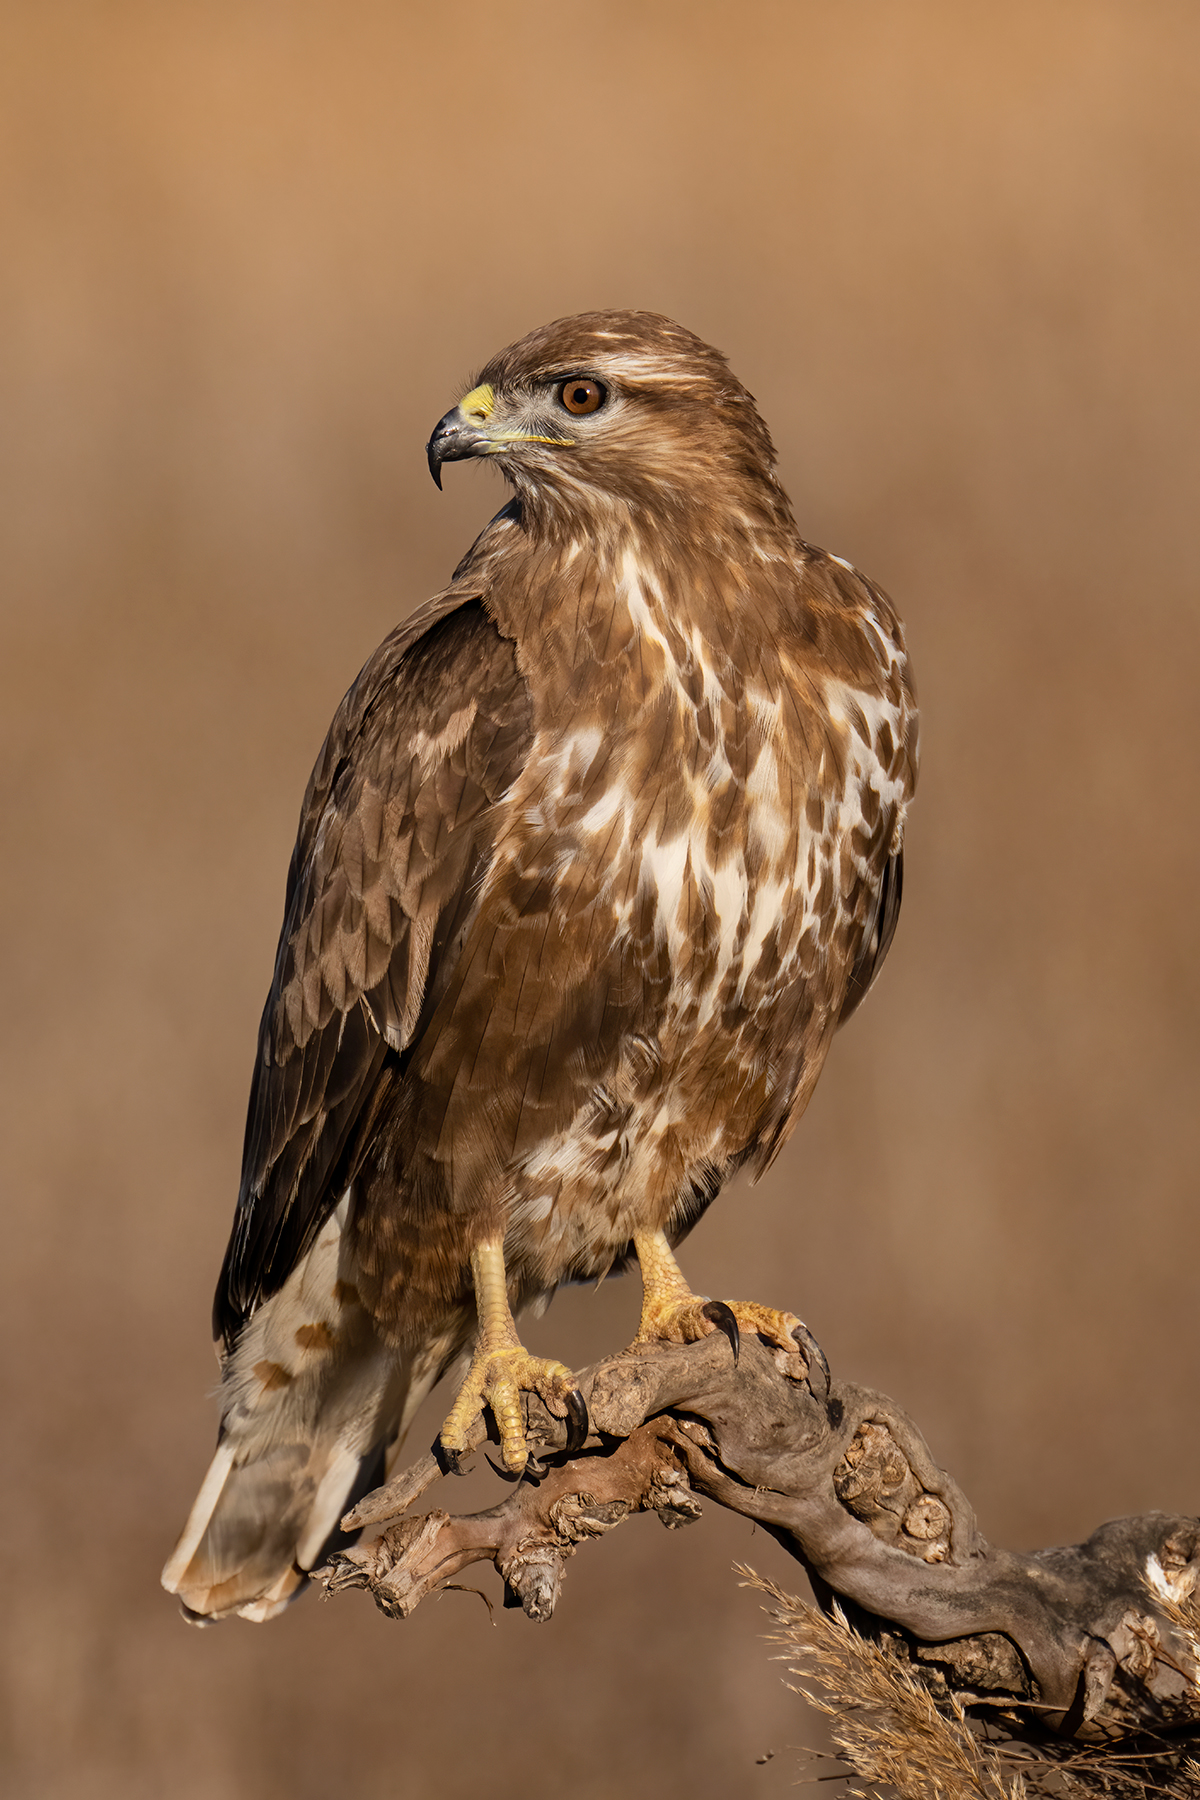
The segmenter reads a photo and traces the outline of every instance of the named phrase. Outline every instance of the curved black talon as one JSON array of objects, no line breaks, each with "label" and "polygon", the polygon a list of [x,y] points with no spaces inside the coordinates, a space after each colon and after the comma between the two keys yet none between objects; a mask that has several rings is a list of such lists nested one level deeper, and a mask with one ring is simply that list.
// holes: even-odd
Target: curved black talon
[{"label": "curved black talon", "polygon": [[[821,1347],[806,1325],[802,1323],[791,1333],[808,1365],[807,1382],[814,1397],[823,1401],[828,1398],[831,1386],[831,1374],[827,1360]],[[814,1383],[812,1378],[814,1369],[819,1373],[819,1383]]]},{"label": "curved black talon", "polygon": [[[493,1474],[498,1474],[501,1481],[525,1481],[525,1472],[529,1467],[529,1463],[525,1463],[524,1469],[506,1469],[506,1465],[497,1462],[493,1456],[489,1456],[488,1451],[484,1451],[484,1460]],[[467,1474],[463,1469],[457,1469],[454,1474]]]},{"label": "curved black talon", "polygon": [[589,1417],[585,1401],[579,1389],[575,1388],[566,1396],[567,1418],[567,1431],[565,1451],[568,1456],[578,1452],[584,1445],[588,1436],[590,1427]]},{"label": "curved black talon", "polygon": [[727,1337],[733,1351],[734,1367],[738,1365],[740,1353],[740,1330],[736,1316],[732,1309],[726,1302],[715,1300],[706,1303],[703,1309],[703,1316]]},{"label": "curved black talon", "polygon": [[464,1465],[465,1458],[471,1454],[470,1450],[456,1451],[449,1448],[438,1438],[433,1447],[433,1454],[445,1474],[465,1476],[468,1471]]}]

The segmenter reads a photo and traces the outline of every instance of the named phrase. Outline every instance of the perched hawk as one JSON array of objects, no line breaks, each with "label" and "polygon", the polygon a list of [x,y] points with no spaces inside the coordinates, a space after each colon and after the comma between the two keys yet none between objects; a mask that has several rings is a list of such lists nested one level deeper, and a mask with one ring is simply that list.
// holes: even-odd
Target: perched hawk
[{"label": "perched hawk", "polygon": [[[513,1320],[567,1281],[593,1281],[637,1258],[645,1291],[638,1340],[693,1338],[733,1319],[691,1294],[671,1252],[739,1167],[765,1170],[805,1109],[835,1032],[869,988],[888,950],[900,905],[902,828],[916,773],[917,720],[900,623],[880,589],[798,536],[764,423],[722,356],[679,325],[647,312],[599,312],[552,323],[498,354],[431,437],[428,464],[491,456],[516,494],[483,532],[444,590],[383,642],[340,705],[304,798],[275,970],[260,1029],[237,1211],[214,1305],[223,1376],[218,1450],[163,1579],[194,1616],[271,1617],[304,1581],[349,1503],[381,1477],[385,1456],[439,1376],[473,1352],[441,1439],[452,1460],[484,1405],[492,1410],[509,1469],[525,1464],[521,1390],[535,1388],[578,1434],[587,1421],[569,1371],[524,1351]],[[734,1305],[747,1328],[785,1337],[791,1316]]]}]

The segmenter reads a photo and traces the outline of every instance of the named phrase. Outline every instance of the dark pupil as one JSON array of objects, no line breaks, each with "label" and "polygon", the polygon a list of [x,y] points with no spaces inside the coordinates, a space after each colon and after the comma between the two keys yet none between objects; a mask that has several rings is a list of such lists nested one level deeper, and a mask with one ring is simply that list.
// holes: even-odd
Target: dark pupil
[{"label": "dark pupil", "polygon": [[590,392],[588,386],[580,385],[573,388],[571,394],[572,403],[581,407],[587,404],[590,397]]}]

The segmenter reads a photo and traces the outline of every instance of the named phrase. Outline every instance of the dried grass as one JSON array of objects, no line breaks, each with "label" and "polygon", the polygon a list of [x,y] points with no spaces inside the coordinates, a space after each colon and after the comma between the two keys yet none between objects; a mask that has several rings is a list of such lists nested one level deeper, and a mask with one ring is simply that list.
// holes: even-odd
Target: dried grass
[{"label": "dried grass", "polygon": [[[1010,1734],[990,1739],[952,1694],[938,1701],[912,1667],[889,1649],[860,1635],[836,1606],[831,1615],[775,1586],[744,1565],[734,1565],[744,1584],[767,1596],[773,1604],[764,1609],[776,1626],[768,1639],[781,1647],[777,1659],[789,1663],[790,1686],[829,1720],[842,1780],[850,1783],[843,1792],[857,1800],[1200,1800],[1200,1764],[1177,1745],[1149,1751],[1031,1742]],[[1200,1655],[1200,1614],[1194,1602],[1180,1614]]]},{"label": "dried grass", "polygon": [[[858,1634],[836,1607],[832,1616],[785,1592],[743,1565],[734,1565],[745,1585],[758,1589],[775,1603],[766,1610],[778,1628],[768,1640],[782,1646],[778,1660],[800,1659],[800,1666],[789,1666],[793,1689],[830,1720],[832,1738],[852,1775],[891,1789],[902,1800],[1026,1800],[1027,1790],[1019,1773],[1007,1784],[998,1758],[975,1736],[959,1704],[951,1700],[952,1713],[940,1711],[927,1688],[894,1654]],[[873,1800],[867,1789],[851,1786],[847,1794]]]}]

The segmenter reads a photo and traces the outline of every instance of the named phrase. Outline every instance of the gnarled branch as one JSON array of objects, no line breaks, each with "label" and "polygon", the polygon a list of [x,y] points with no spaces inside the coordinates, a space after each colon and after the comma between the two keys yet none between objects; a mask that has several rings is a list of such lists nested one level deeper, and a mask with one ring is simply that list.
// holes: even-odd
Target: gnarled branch
[{"label": "gnarled branch", "polygon": [[442,1471],[433,1453],[361,1502],[345,1521],[347,1529],[386,1524],[378,1540],[338,1553],[322,1576],[330,1592],[364,1586],[387,1614],[404,1616],[473,1561],[491,1560],[503,1576],[508,1602],[543,1620],[554,1610],[566,1561],[587,1539],[600,1537],[636,1511],[654,1511],[668,1527],[689,1523],[707,1497],[763,1526],[804,1565],[823,1606],[838,1601],[860,1629],[896,1647],[927,1679],[965,1702],[1017,1709],[1032,1730],[1109,1746],[1142,1734],[1176,1735],[1200,1727],[1200,1621],[1192,1601],[1200,1571],[1200,1520],[1158,1513],[1103,1524],[1085,1544],[1022,1555],[988,1545],[958,1484],[935,1464],[916,1426],[892,1401],[865,1388],[829,1381],[815,1344],[790,1355],[755,1338],[744,1339],[736,1367],[728,1340],[716,1333],[696,1344],[628,1350],[581,1375],[592,1431],[582,1452],[565,1457],[565,1425],[531,1398],[528,1430],[538,1453],[522,1481],[489,1511],[467,1516],[407,1511]]}]

